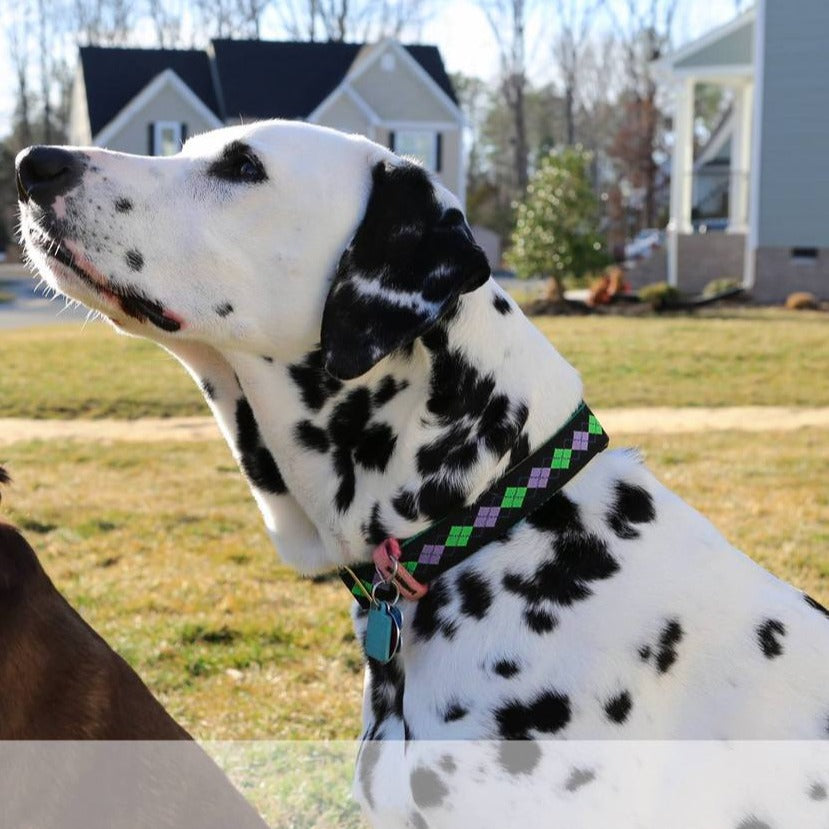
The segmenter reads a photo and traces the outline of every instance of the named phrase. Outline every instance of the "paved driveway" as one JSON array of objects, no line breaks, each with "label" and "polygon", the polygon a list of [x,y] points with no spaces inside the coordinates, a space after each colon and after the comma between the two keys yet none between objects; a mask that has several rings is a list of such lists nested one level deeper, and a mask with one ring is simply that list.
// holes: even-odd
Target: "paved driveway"
[{"label": "paved driveway", "polygon": [[0,270],[0,292],[14,294],[15,298],[12,302],[0,302],[0,330],[78,321],[86,318],[88,310],[76,307],[67,308],[62,298],[49,299],[40,291],[36,290],[36,281],[24,266],[4,266]]}]

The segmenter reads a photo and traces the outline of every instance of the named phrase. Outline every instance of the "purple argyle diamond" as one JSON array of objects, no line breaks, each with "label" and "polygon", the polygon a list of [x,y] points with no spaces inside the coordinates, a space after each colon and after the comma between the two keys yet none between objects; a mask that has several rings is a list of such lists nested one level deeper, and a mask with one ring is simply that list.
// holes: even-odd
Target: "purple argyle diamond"
[{"label": "purple argyle diamond", "polygon": [[438,563],[444,551],[444,545],[425,545],[422,550],[417,563],[434,565]]},{"label": "purple argyle diamond", "polygon": [[589,433],[582,431],[576,431],[573,436],[572,445],[572,449],[575,450],[584,451],[588,449],[589,437]]},{"label": "purple argyle diamond", "polygon": [[495,526],[500,511],[500,507],[487,507],[480,507],[473,524],[474,527],[479,528],[491,528]]},{"label": "purple argyle diamond", "polygon": [[546,488],[548,484],[550,475],[550,468],[533,468],[530,473],[530,477],[527,484],[527,488]]}]

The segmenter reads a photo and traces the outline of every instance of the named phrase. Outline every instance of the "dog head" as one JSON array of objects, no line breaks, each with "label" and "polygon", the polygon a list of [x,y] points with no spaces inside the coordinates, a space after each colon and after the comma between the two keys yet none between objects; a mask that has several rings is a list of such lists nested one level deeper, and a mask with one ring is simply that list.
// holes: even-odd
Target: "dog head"
[{"label": "dog head", "polygon": [[17,156],[17,175],[23,238],[29,258],[53,288],[102,313],[122,329],[167,343],[179,338],[291,360],[321,341],[326,369],[341,379],[359,376],[390,352],[414,340],[432,326],[460,295],[483,284],[490,274],[485,256],[473,240],[456,200],[417,166],[360,137],[295,122],[266,122],[220,130],[192,138],[177,156],[162,158],[132,156],[96,149],[33,147]]}]

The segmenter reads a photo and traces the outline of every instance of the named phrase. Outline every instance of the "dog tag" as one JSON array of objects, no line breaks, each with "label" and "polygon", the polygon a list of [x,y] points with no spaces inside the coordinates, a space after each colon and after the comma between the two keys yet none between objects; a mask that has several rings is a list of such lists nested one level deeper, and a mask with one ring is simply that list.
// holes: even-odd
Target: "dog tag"
[{"label": "dog tag", "polygon": [[365,651],[367,656],[383,664],[388,663],[396,653],[400,646],[402,618],[401,611],[396,607],[386,602],[382,601],[370,608],[368,616],[365,640]]}]

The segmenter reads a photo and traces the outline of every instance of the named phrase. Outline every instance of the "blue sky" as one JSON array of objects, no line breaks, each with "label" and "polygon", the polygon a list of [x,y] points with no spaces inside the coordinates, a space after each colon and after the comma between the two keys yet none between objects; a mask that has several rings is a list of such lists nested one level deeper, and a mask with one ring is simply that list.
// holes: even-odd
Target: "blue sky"
[{"label": "blue sky", "polygon": [[[436,14],[424,28],[419,39],[423,42],[437,44],[440,48],[449,71],[461,71],[488,79],[493,78],[497,70],[498,58],[494,38],[484,15],[472,0],[438,0]],[[683,0],[676,21],[674,36],[679,45],[732,18],[735,13],[734,0]],[[554,32],[534,21],[528,31],[531,77],[538,82],[551,80],[555,77],[548,43]],[[13,105],[13,91],[8,81],[0,90],[0,135],[6,134]],[[8,64],[6,48],[4,43],[0,50],[0,78],[11,79],[11,70]],[[0,0],[3,16],[10,12],[12,0]],[[279,32],[266,25],[264,36],[278,38]],[[608,0],[621,8],[620,0]],[[609,26],[605,19],[599,26]],[[548,4],[552,0],[539,0]]]}]

